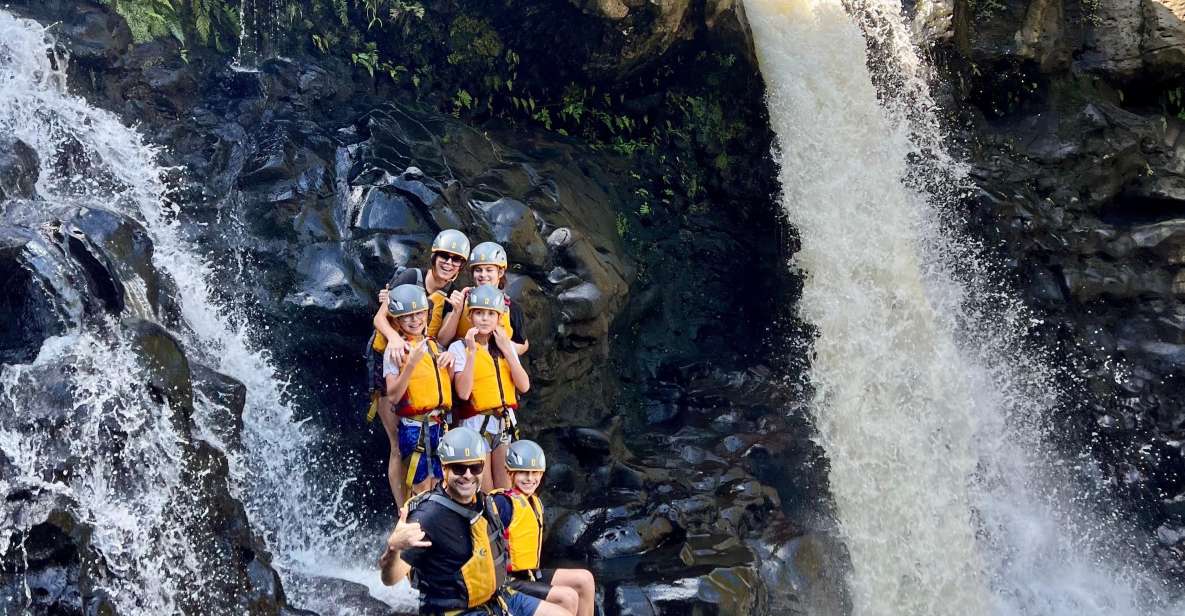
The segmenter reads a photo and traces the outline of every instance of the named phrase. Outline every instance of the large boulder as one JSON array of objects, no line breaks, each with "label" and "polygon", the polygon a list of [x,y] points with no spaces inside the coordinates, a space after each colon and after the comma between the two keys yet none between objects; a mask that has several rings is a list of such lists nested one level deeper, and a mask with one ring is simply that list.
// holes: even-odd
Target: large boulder
[{"label": "large boulder", "polygon": [[[1039,67],[1042,74],[1049,75],[1070,69],[1072,64],[1087,72],[1100,75],[1118,84],[1169,80],[1185,66],[1185,7],[1172,0],[1109,0],[1069,7],[1059,0],[1027,0],[1015,2],[972,3],[963,0],[950,9],[928,3],[918,25],[929,42],[954,42],[965,46],[977,62],[1026,62]],[[962,19],[947,19],[948,14]]]},{"label": "large boulder", "polygon": [[36,151],[30,146],[24,142],[11,136],[0,137],[0,201],[8,199],[26,199],[35,197],[35,187],[39,174],[39,161]]},{"label": "large boulder", "polygon": [[177,313],[174,301],[170,295],[171,283],[159,275],[152,262],[153,247],[144,229],[135,221],[106,209],[58,205],[22,200],[7,203],[0,214],[0,271],[7,273],[8,291],[0,302],[11,316],[0,327],[0,361],[19,363],[33,359],[42,340],[81,323],[86,314],[119,314],[125,311],[142,318],[174,320]]},{"label": "large boulder", "polygon": [[0,522],[7,531],[0,539],[0,614],[28,614],[32,616],[99,614],[119,614],[109,594],[100,588],[102,579],[111,575],[101,555],[90,545],[94,528],[80,519],[76,504],[67,496],[51,491],[43,491],[32,485],[10,485],[0,479],[6,506],[0,514]]}]

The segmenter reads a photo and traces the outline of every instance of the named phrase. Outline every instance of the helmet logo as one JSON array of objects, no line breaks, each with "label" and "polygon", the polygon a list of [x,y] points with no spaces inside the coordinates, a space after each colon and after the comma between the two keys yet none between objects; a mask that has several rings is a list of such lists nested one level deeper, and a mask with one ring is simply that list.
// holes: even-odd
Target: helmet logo
[{"label": "helmet logo", "polygon": [[465,448],[464,453],[465,456],[469,456],[471,455],[471,451],[470,448]]},{"label": "helmet logo", "polygon": [[529,464],[532,466],[537,466],[538,464],[537,458],[531,458]]}]

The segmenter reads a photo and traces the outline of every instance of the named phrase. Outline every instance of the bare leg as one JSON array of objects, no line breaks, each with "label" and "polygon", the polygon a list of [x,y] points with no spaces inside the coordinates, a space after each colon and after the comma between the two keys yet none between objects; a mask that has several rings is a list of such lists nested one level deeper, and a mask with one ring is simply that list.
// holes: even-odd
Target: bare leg
[{"label": "bare leg", "polygon": [[435,486],[435,478],[430,473],[427,478],[413,486],[413,495],[420,494],[432,490]]},{"label": "bare leg", "polygon": [[390,401],[386,397],[379,399],[378,413],[388,437],[389,441],[388,482],[397,508],[402,506],[406,499],[402,489],[404,477],[404,470],[398,446],[398,427],[400,423],[399,417],[390,409]]},{"label": "bare leg", "polygon": [[538,606],[533,616],[574,616],[574,614],[560,606],[546,601],[541,601]]},{"label": "bare leg", "polygon": [[504,444],[500,444],[491,454],[492,469],[493,477],[493,484],[495,488],[507,489],[511,487],[511,481],[506,466],[506,459],[508,446]]},{"label": "bare leg", "polygon": [[579,599],[577,593],[574,589],[564,586],[553,586],[546,597],[546,602],[554,604],[563,608],[571,614],[577,614],[579,603]]},{"label": "bare leg", "polygon": [[566,587],[575,591],[579,600],[579,607],[575,614],[579,616],[593,616],[595,604],[595,581],[590,571],[583,569],[557,569],[550,582],[554,586]]}]

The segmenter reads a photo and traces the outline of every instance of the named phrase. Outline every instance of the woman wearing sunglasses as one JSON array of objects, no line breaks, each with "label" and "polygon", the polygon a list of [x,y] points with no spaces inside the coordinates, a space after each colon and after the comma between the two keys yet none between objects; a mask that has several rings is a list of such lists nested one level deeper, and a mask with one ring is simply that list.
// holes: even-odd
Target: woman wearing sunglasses
[{"label": "woman wearing sunglasses", "polygon": [[382,393],[385,388],[383,373],[383,361],[388,345],[392,346],[391,355],[399,366],[406,361],[409,346],[400,334],[397,325],[387,309],[387,301],[391,288],[404,284],[413,284],[424,288],[430,301],[426,332],[428,337],[436,338],[443,321],[443,311],[454,282],[462,269],[470,248],[469,240],[462,232],[452,229],[441,231],[434,239],[431,248],[430,267],[426,270],[407,268],[397,273],[384,289],[379,292],[379,307],[373,319],[374,332],[367,345],[368,377],[370,383],[371,397],[367,417],[368,421],[372,421],[380,407],[386,407],[391,403]]},{"label": "woman wearing sunglasses", "polygon": [[441,439],[439,451],[444,470],[444,481],[438,488],[414,498],[401,510],[398,523],[388,538],[386,549],[379,561],[383,584],[393,585],[410,575],[411,584],[420,592],[420,614],[460,616],[573,616],[570,611],[506,587],[506,577],[508,553],[503,525],[489,497],[479,489],[479,477],[483,472],[488,451],[485,439],[472,430],[462,427],[450,431]]},{"label": "woman wearing sunglasses", "polygon": [[455,393],[454,418],[460,425],[469,427],[485,438],[491,451],[490,464],[483,472],[482,489],[490,490],[497,486],[510,487],[505,468],[506,447],[511,439],[513,411],[518,405],[517,395],[528,391],[530,384],[529,376],[520,362],[515,345],[500,326],[501,316],[507,309],[504,293],[493,286],[485,285],[474,288],[467,297],[467,315],[473,326],[467,330],[463,339],[453,342],[448,351],[455,356],[453,365]]}]

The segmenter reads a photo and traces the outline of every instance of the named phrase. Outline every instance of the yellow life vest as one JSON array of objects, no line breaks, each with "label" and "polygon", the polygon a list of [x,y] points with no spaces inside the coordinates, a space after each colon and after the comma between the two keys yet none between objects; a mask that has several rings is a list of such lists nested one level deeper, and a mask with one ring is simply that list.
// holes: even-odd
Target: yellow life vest
[{"label": "yellow life vest", "polygon": [[[412,499],[408,509],[412,510],[429,502],[438,504],[469,521],[471,545],[471,556],[461,567],[457,574],[465,589],[466,597],[455,597],[455,604],[432,606],[448,609],[475,608],[494,600],[497,591],[505,585],[506,575],[506,550],[501,523],[489,497],[479,493],[477,498],[484,498],[485,506],[482,511],[474,511],[459,504],[440,492],[439,489]],[[418,589],[422,582],[413,569],[412,582]],[[450,598],[447,603],[454,603],[454,599]]]},{"label": "yellow life vest", "polygon": [[516,390],[511,376],[509,364],[506,359],[500,356],[496,358],[490,353],[487,346],[478,344],[474,354],[466,360],[474,362],[474,373],[472,391],[468,401],[457,413],[457,419],[464,419],[480,414],[492,414],[505,408],[517,408]]},{"label": "yellow life vest", "polygon": [[[442,351],[434,339],[427,340],[428,350],[414,368],[406,391],[396,407],[397,414],[404,417],[413,417],[435,409],[450,409],[452,405],[452,387],[448,369],[437,367],[437,359]],[[419,342],[408,339],[409,344]]]},{"label": "yellow life vest", "polygon": [[500,579],[504,578],[505,572],[504,566],[499,566],[494,557],[494,543],[490,536],[490,522],[484,517],[479,517],[470,527],[473,550],[471,557],[462,567],[460,573],[464,581],[468,596],[468,607],[473,608],[488,602],[501,585]]},{"label": "yellow life vest", "polygon": [[[429,316],[426,331],[428,337],[435,338],[439,332],[443,321],[443,313],[446,297],[443,291],[436,291],[428,296],[429,308]],[[375,329],[372,345],[373,350],[381,354],[385,351],[388,341],[382,333]],[[388,315],[388,321],[394,330],[399,331],[399,327],[395,316]]]},{"label": "yellow life vest", "polygon": [[[456,331],[456,339],[463,339],[466,334],[473,325],[468,315],[468,310],[463,310],[460,317]],[[508,338],[513,338],[514,334],[514,329],[511,323],[510,314],[510,310],[508,309],[500,314],[500,325],[504,328]]]},{"label": "yellow life vest", "polygon": [[511,522],[507,528],[510,559],[509,571],[533,571],[540,568],[542,547],[544,534],[544,522],[543,505],[536,495],[528,496],[515,489],[505,490],[496,490],[491,494],[502,494],[509,498],[513,508]]}]

